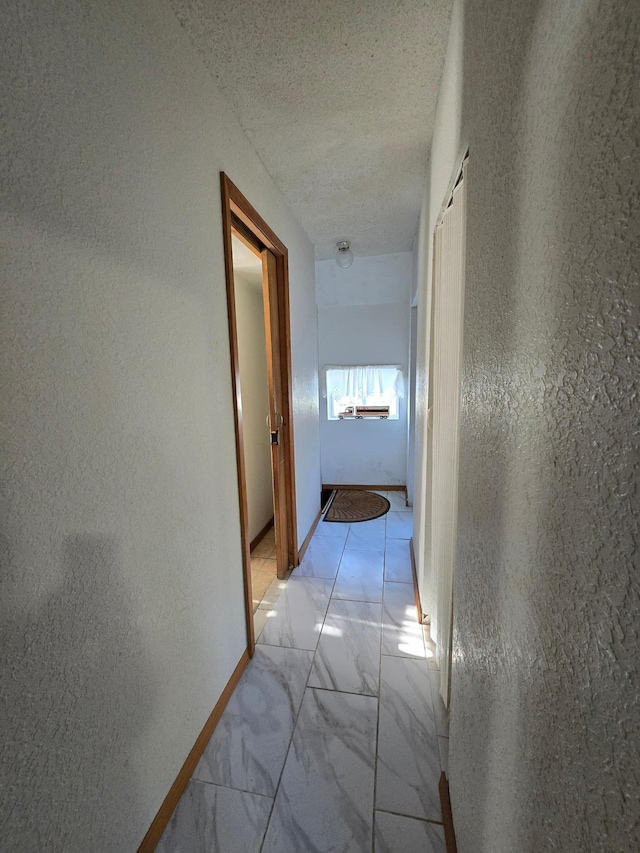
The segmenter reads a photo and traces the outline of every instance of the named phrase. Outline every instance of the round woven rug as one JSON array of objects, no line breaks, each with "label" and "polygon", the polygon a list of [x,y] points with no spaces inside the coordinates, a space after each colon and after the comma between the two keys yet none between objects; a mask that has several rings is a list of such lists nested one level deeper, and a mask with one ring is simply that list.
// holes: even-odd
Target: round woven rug
[{"label": "round woven rug", "polygon": [[390,510],[390,503],[385,497],[365,490],[347,490],[341,489],[336,491],[328,509],[325,514],[324,521],[329,522],[335,522],[350,523],[368,521],[382,516]]}]

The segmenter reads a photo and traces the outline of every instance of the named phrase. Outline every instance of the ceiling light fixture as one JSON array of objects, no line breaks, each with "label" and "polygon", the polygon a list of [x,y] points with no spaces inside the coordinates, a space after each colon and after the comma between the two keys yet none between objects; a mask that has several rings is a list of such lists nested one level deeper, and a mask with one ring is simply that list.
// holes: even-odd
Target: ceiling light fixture
[{"label": "ceiling light fixture", "polygon": [[338,266],[345,269],[351,266],[354,260],[354,255],[350,248],[350,241],[344,240],[336,243],[336,248],[335,259]]}]

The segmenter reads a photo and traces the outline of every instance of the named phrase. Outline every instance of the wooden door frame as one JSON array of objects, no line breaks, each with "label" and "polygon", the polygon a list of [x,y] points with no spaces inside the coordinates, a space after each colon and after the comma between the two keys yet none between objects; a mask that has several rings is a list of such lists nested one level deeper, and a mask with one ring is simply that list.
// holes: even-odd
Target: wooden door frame
[{"label": "wooden door frame", "polygon": [[240,504],[241,538],[248,645],[250,657],[254,654],[255,644],[252,598],[250,546],[248,527],[248,506],[242,425],[241,390],[238,351],[232,245],[233,219],[238,219],[258,244],[270,250],[276,259],[276,276],[278,300],[278,319],[280,330],[280,362],[282,366],[282,431],[285,456],[287,505],[286,509],[287,523],[286,527],[287,551],[290,566],[295,567],[298,563],[293,422],[292,417],[292,402],[288,260],[288,250],[255,209],[225,173],[220,172],[222,217],[232,382],[239,496]]}]

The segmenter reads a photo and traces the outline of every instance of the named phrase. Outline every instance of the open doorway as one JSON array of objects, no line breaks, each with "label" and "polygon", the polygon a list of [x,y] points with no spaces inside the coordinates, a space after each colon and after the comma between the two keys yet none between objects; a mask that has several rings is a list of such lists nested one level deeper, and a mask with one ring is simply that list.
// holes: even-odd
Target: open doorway
[{"label": "open doorway", "polygon": [[246,618],[249,654],[253,654],[255,643],[254,612],[271,582],[286,577],[290,569],[298,564],[296,527],[291,382],[287,249],[223,172],[221,176],[227,295],[234,402]]},{"label": "open doorway", "polygon": [[262,258],[260,252],[243,241],[232,231],[232,248],[236,325],[241,395],[244,461],[247,499],[247,521],[250,555],[252,591],[252,607],[254,615],[270,585],[277,577],[277,556],[275,538],[272,456],[270,444],[269,393],[265,315],[264,306]]}]

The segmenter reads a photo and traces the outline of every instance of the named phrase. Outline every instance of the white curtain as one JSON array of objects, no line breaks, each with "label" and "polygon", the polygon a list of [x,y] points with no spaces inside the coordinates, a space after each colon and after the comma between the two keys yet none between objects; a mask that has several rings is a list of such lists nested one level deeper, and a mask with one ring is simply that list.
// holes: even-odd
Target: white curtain
[{"label": "white curtain", "polygon": [[330,365],[325,367],[326,379],[324,393],[325,398],[329,393],[335,400],[347,398],[355,403],[366,400],[367,397],[376,396],[383,398],[394,397],[404,397],[404,383],[402,369],[399,365],[382,365],[348,366]]}]

